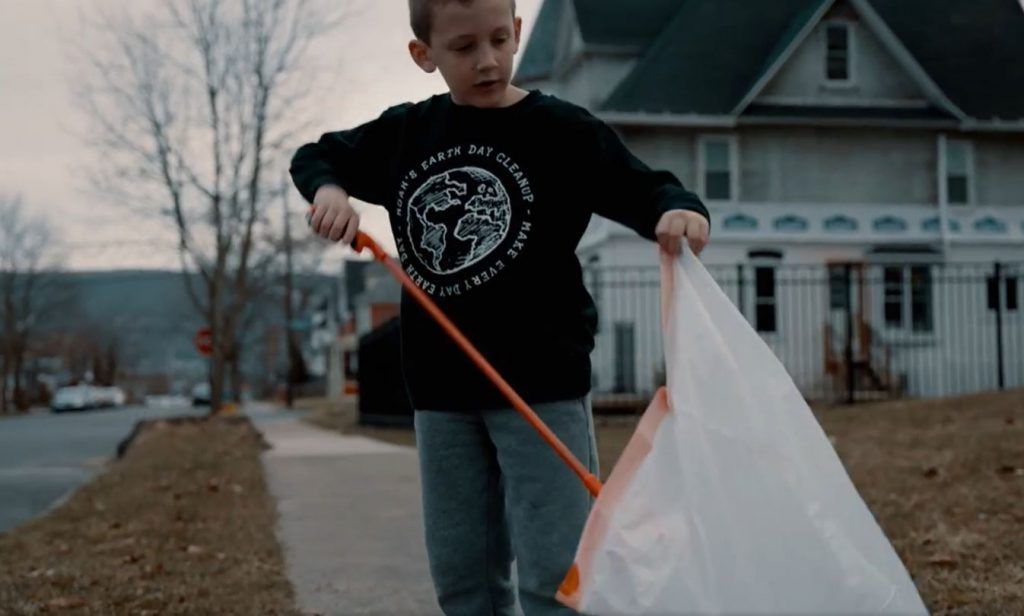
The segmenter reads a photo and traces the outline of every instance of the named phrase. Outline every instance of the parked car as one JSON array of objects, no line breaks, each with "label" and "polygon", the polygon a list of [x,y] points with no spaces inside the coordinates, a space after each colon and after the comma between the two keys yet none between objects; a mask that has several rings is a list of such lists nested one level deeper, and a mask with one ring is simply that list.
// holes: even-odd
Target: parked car
[{"label": "parked car", "polygon": [[120,387],[106,387],[81,384],[73,386],[61,387],[55,393],[51,402],[52,412],[76,411],[103,408],[110,408],[122,406],[126,403],[126,395]]},{"label": "parked car", "polygon": [[106,408],[123,406],[126,400],[126,396],[124,392],[121,388],[114,386],[108,387],[93,387],[93,391],[94,398],[98,407]]},{"label": "parked car", "polygon": [[202,382],[196,384],[192,389],[191,395],[192,397],[192,405],[195,406],[209,405],[211,396],[209,384],[206,382]]},{"label": "parked car", "polygon": [[[209,406],[211,399],[210,387],[208,382],[201,382],[194,385],[191,391],[192,403],[193,406]],[[230,388],[226,387],[222,394],[223,401],[229,401],[234,399],[234,392]],[[243,400],[246,399],[246,390],[243,388]]]}]

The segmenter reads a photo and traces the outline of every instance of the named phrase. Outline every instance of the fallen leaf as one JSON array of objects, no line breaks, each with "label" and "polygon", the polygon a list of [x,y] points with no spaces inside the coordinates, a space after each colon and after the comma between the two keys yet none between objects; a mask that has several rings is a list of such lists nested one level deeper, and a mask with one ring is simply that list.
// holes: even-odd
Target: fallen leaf
[{"label": "fallen leaf", "polygon": [[1009,465],[1004,464],[997,469],[997,473],[1002,474],[1012,474],[1016,472],[1016,467]]},{"label": "fallen leaf", "polygon": [[959,562],[954,558],[950,556],[935,556],[928,559],[928,564],[939,567],[948,568],[956,568]]},{"label": "fallen leaf", "polygon": [[935,467],[928,467],[923,473],[924,478],[935,478],[938,474],[938,469]]},{"label": "fallen leaf", "polygon": [[48,608],[59,609],[66,609],[82,607],[86,605],[85,598],[73,596],[71,597],[62,597],[51,600],[46,604]]},{"label": "fallen leaf", "polygon": [[205,552],[204,548],[196,545],[189,545],[186,550],[189,554],[197,555],[201,554]]},{"label": "fallen leaf", "polygon": [[164,572],[164,567],[162,563],[157,563],[154,565],[148,565],[144,567],[144,572],[148,574],[158,574]]},{"label": "fallen leaf", "polygon": [[1006,417],[1004,422],[1008,425],[1014,425],[1015,421],[1016,420],[1012,417]]},{"label": "fallen leaf", "polygon": [[207,490],[211,492],[218,492],[220,487],[219,481],[215,478],[210,478],[207,483]]},{"label": "fallen leaf", "polygon": [[231,490],[236,494],[242,494],[244,491],[244,489],[241,485],[236,483],[232,483],[231,486]]}]

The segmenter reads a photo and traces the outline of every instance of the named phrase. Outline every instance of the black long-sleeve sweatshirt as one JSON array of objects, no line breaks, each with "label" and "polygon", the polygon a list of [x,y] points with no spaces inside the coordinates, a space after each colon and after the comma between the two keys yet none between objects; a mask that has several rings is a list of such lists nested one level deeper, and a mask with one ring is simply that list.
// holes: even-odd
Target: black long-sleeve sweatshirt
[{"label": "black long-sleeve sweatshirt", "polygon": [[[618,221],[651,241],[661,214],[677,208],[709,215],[704,205],[669,172],[653,170],[633,156],[609,127],[582,108],[535,90],[513,105],[502,108],[477,108],[454,103],[448,94],[389,108],[379,118],[352,129],[324,134],[318,142],[303,145],[292,158],[291,173],[297,188],[309,202],[324,183],[340,185],[353,197],[387,208],[403,269],[429,295],[527,402],[536,403],[584,396],[590,389],[596,315],[595,304],[586,290],[575,249],[593,213]],[[402,363],[411,400],[417,410],[477,410],[510,405],[411,296],[403,292],[401,308]]]}]

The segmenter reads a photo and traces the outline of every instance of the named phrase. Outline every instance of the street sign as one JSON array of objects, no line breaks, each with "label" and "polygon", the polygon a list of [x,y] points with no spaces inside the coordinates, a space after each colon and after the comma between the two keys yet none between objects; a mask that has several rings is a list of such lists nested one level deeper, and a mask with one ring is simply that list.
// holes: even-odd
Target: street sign
[{"label": "street sign", "polygon": [[213,337],[211,329],[209,327],[205,327],[198,330],[194,338],[194,344],[199,353],[207,357],[213,354]]}]

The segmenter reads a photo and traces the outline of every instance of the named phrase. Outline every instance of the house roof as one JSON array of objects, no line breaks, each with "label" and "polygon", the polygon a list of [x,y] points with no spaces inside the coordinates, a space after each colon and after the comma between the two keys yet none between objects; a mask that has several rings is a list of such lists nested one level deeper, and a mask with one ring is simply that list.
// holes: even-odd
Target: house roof
[{"label": "house roof", "polygon": [[[590,45],[627,46],[646,47],[664,30],[664,26],[687,0],[646,0],[641,3],[618,0],[573,0],[582,37]],[[559,4],[549,1],[544,3]]]},{"label": "house roof", "polygon": [[871,5],[945,94],[970,117],[983,120],[994,119],[1024,119],[1024,10],[1017,0],[870,0]]},{"label": "house roof", "polygon": [[809,7],[820,4],[821,0],[686,0],[632,70],[602,105],[603,110],[716,115],[729,114],[763,71],[764,59],[778,53],[780,41],[792,31],[795,18],[802,13],[809,13]]},{"label": "house roof", "polygon": [[[636,65],[601,105],[602,111],[716,115],[732,115],[751,90],[832,0],[639,0],[627,3],[620,0],[571,0],[586,46],[634,46],[642,50]],[[856,3],[873,10],[925,75],[958,110],[978,120],[1024,120],[1024,27],[1024,11],[1017,0],[868,0]],[[516,79],[548,76],[554,63],[560,10],[568,0],[544,0]]]},{"label": "house roof", "polygon": [[551,74],[557,52],[559,11],[563,0],[554,1],[550,0],[545,0],[542,4],[516,71],[515,79],[516,83],[545,78]]}]

